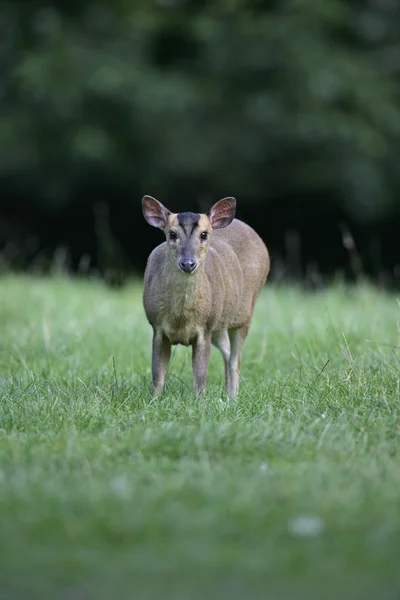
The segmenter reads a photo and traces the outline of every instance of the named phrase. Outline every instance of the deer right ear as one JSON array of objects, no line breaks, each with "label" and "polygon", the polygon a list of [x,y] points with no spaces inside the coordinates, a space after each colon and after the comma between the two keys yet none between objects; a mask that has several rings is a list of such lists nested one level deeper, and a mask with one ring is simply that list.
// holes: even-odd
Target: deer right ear
[{"label": "deer right ear", "polygon": [[143,214],[145,219],[151,226],[162,229],[165,229],[170,212],[164,205],[154,198],[150,196],[145,195],[142,200],[142,206]]},{"label": "deer right ear", "polygon": [[227,227],[231,223],[235,216],[236,206],[236,199],[232,197],[226,197],[213,205],[209,211],[208,215],[212,225],[213,229],[218,229]]}]

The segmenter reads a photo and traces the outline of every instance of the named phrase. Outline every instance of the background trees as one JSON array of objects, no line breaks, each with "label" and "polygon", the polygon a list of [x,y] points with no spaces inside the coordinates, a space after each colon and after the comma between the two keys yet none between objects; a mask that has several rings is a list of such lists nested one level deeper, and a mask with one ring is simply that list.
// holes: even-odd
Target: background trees
[{"label": "background trees", "polygon": [[400,123],[399,82],[400,60],[400,9],[396,0],[275,0],[197,0],[44,2],[32,0],[28,3],[3,2],[0,17],[1,110],[0,115],[0,239],[7,260],[25,264],[40,253],[51,252],[60,244],[67,245],[76,269],[86,253],[92,262],[142,267],[149,248],[160,238],[141,222],[140,197],[149,192],[177,210],[189,205],[201,209],[220,197],[231,193],[239,199],[240,215],[253,223],[273,248],[276,266],[300,275],[314,262],[324,271],[361,266],[376,275],[386,269],[392,278],[400,256],[398,245],[400,170],[398,166]]}]

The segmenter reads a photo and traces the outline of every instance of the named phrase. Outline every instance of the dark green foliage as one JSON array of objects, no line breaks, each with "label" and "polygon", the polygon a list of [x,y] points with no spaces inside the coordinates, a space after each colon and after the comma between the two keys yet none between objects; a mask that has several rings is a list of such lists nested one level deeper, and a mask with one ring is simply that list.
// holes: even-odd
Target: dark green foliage
[{"label": "dark green foliage", "polygon": [[158,197],[174,210],[202,210],[221,197],[232,194],[238,198],[240,216],[256,226],[276,256],[288,264],[290,251],[285,236],[298,231],[303,275],[313,262],[327,271],[350,268],[347,252],[342,243],[341,223],[349,224],[361,256],[361,269],[376,276],[385,267],[394,279],[399,261],[396,220],[400,217],[398,157],[400,133],[399,74],[400,54],[400,5],[393,0],[283,0],[270,2],[259,0],[172,0],[53,2],[2,2],[0,12],[1,47],[0,66],[2,75],[0,123],[0,250],[13,239],[18,250],[7,249],[6,262],[13,265],[35,255],[25,237],[33,231],[39,251],[50,255],[61,242],[70,248],[73,267],[77,269],[85,253],[97,267],[104,253],[96,236],[97,205],[109,205],[110,229],[132,266],[142,269],[149,249],[157,242],[155,234],[140,228],[143,239],[139,242],[135,224],[140,218],[140,197],[146,192]]},{"label": "dark green foliage", "polygon": [[346,2],[338,0],[234,1],[193,2],[172,0],[163,2],[61,2],[1,3],[2,52],[0,56],[2,75],[2,101],[0,127],[1,175],[32,202],[53,205],[68,204],[81,189],[84,181],[119,178],[137,194],[150,189],[164,198],[191,186],[198,194],[230,190],[252,202],[316,191],[332,194],[361,218],[378,216],[395,201],[399,182],[397,160],[400,119],[398,69],[400,46],[399,9],[396,2]]}]

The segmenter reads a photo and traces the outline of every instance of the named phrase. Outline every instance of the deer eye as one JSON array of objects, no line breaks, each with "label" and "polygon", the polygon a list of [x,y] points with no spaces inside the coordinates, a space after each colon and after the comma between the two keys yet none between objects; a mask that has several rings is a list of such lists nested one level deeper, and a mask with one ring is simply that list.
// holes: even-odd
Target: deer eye
[{"label": "deer eye", "polygon": [[200,236],[201,240],[206,240],[208,237],[208,232],[206,231],[202,231],[204,232],[201,232]]},{"label": "deer eye", "polygon": [[169,233],[169,237],[171,240],[175,240],[177,239],[177,235],[176,232],[171,230]]}]

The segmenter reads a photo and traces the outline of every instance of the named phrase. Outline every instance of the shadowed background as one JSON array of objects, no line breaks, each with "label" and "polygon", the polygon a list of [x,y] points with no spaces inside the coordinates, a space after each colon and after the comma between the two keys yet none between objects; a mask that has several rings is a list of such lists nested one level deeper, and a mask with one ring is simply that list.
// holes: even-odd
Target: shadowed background
[{"label": "shadowed background", "polygon": [[338,274],[352,280],[364,273],[378,283],[391,286],[400,284],[400,171],[398,163],[400,144],[400,4],[395,0],[278,0],[171,0],[31,2],[2,2],[0,8],[0,156],[0,248],[2,269],[26,269],[44,272],[54,264],[82,273],[100,272],[109,283],[121,284],[130,273],[142,273],[148,253],[163,236],[146,225],[140,212],[143,193],[154,195],[172,210],[205,210],[222,196],[233,195],[238,199],[238,216],[257,228],[271,250],[273,265],[272,275],[276,280],[297,279],[316,285]]}]

